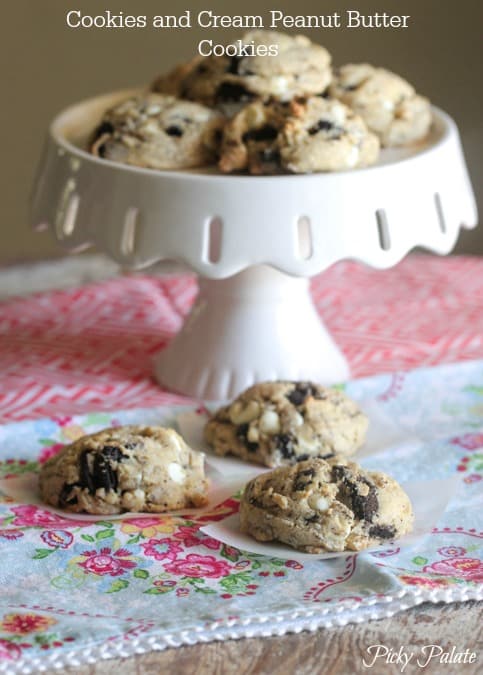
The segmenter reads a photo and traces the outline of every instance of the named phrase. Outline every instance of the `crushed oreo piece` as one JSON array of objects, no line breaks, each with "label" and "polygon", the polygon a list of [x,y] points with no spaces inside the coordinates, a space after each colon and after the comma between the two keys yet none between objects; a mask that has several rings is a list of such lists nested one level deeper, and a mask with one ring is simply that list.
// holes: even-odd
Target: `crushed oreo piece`
[{"label": "crushed oreo piece", "polygon": [[314,135],[320,131],[330,131],[335,128],[333,123],[327,120],[321,120],[314,125],[308,130],[309,135]]},{"label": "crushed oreo piece", "polygon": [[369,536],[380,539],[391,539],[395,537],[396,531],[393,526],[388,526],[374,525],[369,530]]},{"label": "crushed oreo piece", "polygon": [[93,478],[96,489],[104,488],[106,492],[117,489],[118,485],[118,475],[116,470],[111,465],[110,461],[101,453],[97,453],[94,459],[93,470]]},{"label": "crushed oreo piece", "polygon": [[[118,462],[123,461],[126,457],[122,452],[120,448],[116,446],[107,445],[101,450],[101,454],[107,459]],[[128,443],[124,446],[128,449],[132,449],[136,445],[133,443]]]},{"label": "crushed oreo piece", "polygon": [[250,442],[247,437],[248,430],[250,425],[246,423],[238,426],[236,430],[236,436],[246,447],[249,452],[256,452],[258,449],[258,443],[254,442]]},{"label": "crushed oreo piece", "polygon": [[63,507],[67,505],[73,505],[78,503],[78,499],[76,495],[75,496],[68,498],[73,488],[77,486],[76,482],[71,484],[66,483],[63,486],[59,495],[59,506]]},{"label": "crushed oreo piece", "polygon": [[294,389],[290,393],[286,395],[287,399],[295,406],[302,405],[305,401],[307,397],[311,396],[315,398],[321,398],[317,391],[316,387],[312,383],[306,382],[301,382],[296,385]]},{"label": "crushed oreo piece", "polygon": [[[368,495],[363,495],[359,494],[357,483],[350,479],[346,475],[342,479],[338,492],[337,499],[350,508],[353,512],[356,518],[367,522],[371,522],[379,507],[375,486],[362,476],[359,480],[369,487]],[[344,467],[333,467],[339,469]]]},{"label": "crushed oreo piece", "polygon": [[105,158],[107,153],[107,149],[106,144],[101,144],[97,149],[97,153],[99,157],[104,158]]},{"label": "crushed oreo piece", "polygon": [[281,454],[285,459],[289,459],[294,457],[296,453],[295,454],[294,446],[295,440],[293,436],[289,434],[277,434],[272,437],[272,443],[275,449],[279,450]]},{"label": "crushed oreo piece", "polygon": [[79,459],[79,473],[80,475],[79,486],[93,494],[99,489],[105,489],[106,492],[117,489],[119,483],[118,476],[116,469],[112,466],[111,462],[121,462],[124,456],[118,447],[106,445],[101,451],[97,452],[93,450],[87,449],[82,452]]},{"label": "crushed oreo piece", "polygon": [[115,130],[113,125],[110,122],[104,121],[97,128],[94,133],[94,140],[98,139],[102,136],[108,134],[112,134]]},{"label": "crushed oreo piece", "polygon": [[88,458],[93,452],[87,449],[80,454],[79,461],[79,469],[80,487],[86,489],[91,493],[94,494],[95,492],[94,482],[89,468]]},{"label": "crushed oreo piece", "polygon": [[183,130],[179,127],[175,125],[171,125],[165,129],[165,133],[168,135],[172,136],[179,137],[183,136]]},{"label": "crushed oreo piece", "polygon": [[265,148],[259,151],[258,156],[260,162],[266,169],[270,169],[271,171],[275,171],[280,169],[281,160],[280,151],[276,148]]},{"label": "crushed oreo piece", "polygon": [[[296,479],[293,486],[295,491],[301,491],[308,487],[311,483],[311,479],[315,474],[315,470],[312,468],[311,468],[298,472]],[[306,480],[307,477],[310,480]]]},{"label": "crushed oreo piece", "polygon": [[239,72],[239,67],[241,59],[239,56],[232,56],[229,63],[228,67],[226,71],[228,73],[237,75]]},{"label": "crushed oreo piece", "polygon": [[255,96],[240,84],[235,84],[228,82],[222,82],[216,91],[215,98],[215,103],[244,102],[253,100]]},{"label": "crushed oreo piece", "polygon": [[278,130],[270,124],[266,124],[261,127],[254,129],[243,134],[243,142],[252,141],[260,142],[263,141],[271,141],[276,139],[278,135]]}]

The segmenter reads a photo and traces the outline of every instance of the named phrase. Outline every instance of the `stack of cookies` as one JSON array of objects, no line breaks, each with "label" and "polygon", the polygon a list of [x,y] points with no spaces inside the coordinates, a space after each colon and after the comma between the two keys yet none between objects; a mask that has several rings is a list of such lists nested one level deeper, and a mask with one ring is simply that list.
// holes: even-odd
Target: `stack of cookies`
[{"label": "stack of cookies", "polygon": [[305,37],[258,30],[243,35],[242,43],[247,45],[278,44],[278,54],[263,56],[214,56],[198,57],[157,78],[150,91],[128,99],[107,112],[90,141],[89,150],[101,158],[154,169],[182,169],[216,165],[222,173],[245,172],[258,175],[346,170],[371,165],[377,161],[381,147],[405,146],[425,139],[431,125],[430,101],[418,95],[409,83],[390,71],[365,64],[350,64],[332,70],[330,52]]}]

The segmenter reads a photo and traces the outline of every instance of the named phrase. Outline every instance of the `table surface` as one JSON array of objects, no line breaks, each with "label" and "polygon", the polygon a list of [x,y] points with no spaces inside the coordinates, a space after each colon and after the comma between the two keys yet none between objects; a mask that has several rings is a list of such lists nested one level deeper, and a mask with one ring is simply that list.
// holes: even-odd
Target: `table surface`
[{"label": "table surface", "polygon": [[[401,672],[401,666],[387,661],[391,654],[403,649],[405,654],[415,654],[404,673],[423,672],[423,668],[415,664],[423,646],[433,644],[442,646],[445,651],[463,652],[467,649],[478,653],[476,663],[463,665],[431,663],[424,669],[425,673],[464,673],[474,675],[481,672],[482,648],[483,603],[471,602],[442,605],[423,604],[387,619],[303,633],[278,637],[244,639],[236,641],[219,642],[154,652],[125,659],[116,659],[64,670],[82,675],[173,672],[177,675],[223,673],[310,674],[314,673],[337,674],[370,672],[376,674]],[[117,267],[100,256],[83,256],[54,262],[29,264],[0,269],[0,299],[56,288],[63,288],[114,277],[119,273]],[[381,657],[370,669],[364,666],[363,659],[370,660],[368,647],[379,644],[393,650],[387,657]]]}]

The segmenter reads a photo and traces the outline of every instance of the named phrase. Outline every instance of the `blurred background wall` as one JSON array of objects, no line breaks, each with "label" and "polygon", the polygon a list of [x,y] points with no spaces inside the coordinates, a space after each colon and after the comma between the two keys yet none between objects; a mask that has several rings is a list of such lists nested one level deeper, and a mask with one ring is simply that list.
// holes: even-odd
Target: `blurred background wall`
[{"label": "blurred background wall", "polygon": [[[0,74],[2,85],[2,104],[0,108],[0,129],[3,160],[0,165],[1,204],[0,219],[0,263],[60,256],[60,251],[49,234],[32,234],[28,222],[28,197],[47,126],[52,116],[69,103],[113,89],[127,87],[149,81],[158,73],[195,54],[199,40],[209,37],[223,43],[239,36],[238,29],[203,29],[196,27],[184,30],[126,29],[68,29],[64,19],[68,10],[79,9],[85,14],[98,14],[106,10],[138,15],[177,14],[188,8],[194,13],[208,8],[219,14],[264,14],[273,8],[292,14],[328,14],[354,8],[366,14],[380,12],[411,15],[408,29],[305,30],[308,37],[326,46],[333,54],[334,62],[367,61],[382,65],[403,75],[436,104],[450,113],[459,125],[481,215],[483,211],[483,43],[481,29],[483,22],[483,2],[479,0],[301,0],[279,0],[267,3],[256,0],[201,0],[169,1],[163,0],[10,0],[1,3],[0,38]],[[483,228],[462,232],[456,251],[483,255]]]}]

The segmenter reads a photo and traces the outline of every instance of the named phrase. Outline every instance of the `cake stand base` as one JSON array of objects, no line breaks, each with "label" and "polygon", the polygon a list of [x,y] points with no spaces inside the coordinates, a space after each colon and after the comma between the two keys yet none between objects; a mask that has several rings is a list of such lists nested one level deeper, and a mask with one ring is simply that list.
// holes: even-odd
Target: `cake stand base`
[{"label": "cake stand base", "polygon": [[312,380],[328,385],[346,380],[350,374],[346,360],[321,322],[310,297],[308,280],[289,276],[270,267],[254,266],[227,279],[221,280],[200,279],[200,291],[196,302],[181,331],[156,359],[155,373],[159,382],[170,389],[192,397],[211,400],[220,400],[232,398],[245,388],[259,381],[283,379],[296,380]]}]

